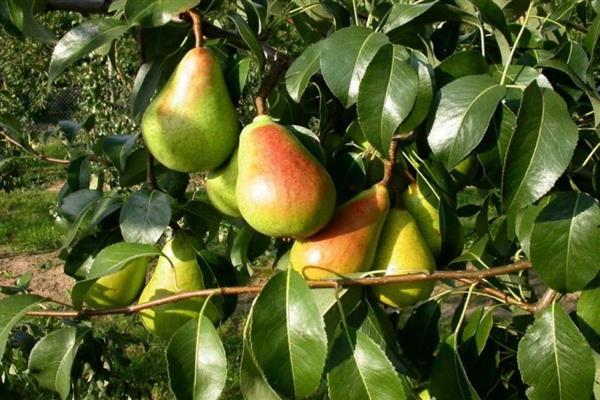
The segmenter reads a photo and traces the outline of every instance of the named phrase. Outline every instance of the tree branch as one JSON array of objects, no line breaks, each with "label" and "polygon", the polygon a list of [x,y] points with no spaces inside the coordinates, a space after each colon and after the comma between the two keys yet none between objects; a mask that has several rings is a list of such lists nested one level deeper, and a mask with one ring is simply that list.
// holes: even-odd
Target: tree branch
[{"label": "tree branch", "polygon": [[[469,280],[471,283],[495,276],[518,272],[531,268],[531,263],[527,261],[521,261],[513,264],[483,270],[471,271],[437,271],[430,274],[419,273],[415,274],[399,275],[350,279],[332,279],[313,281],[307,281],[308,286],[313,289],[322,288],[332,288],[362,286],[375,286],[399,283],[444,280]],[[26,314],[35,317],[48,317],[75,318],[119,314],[129,314],[136,313],[142,310],[197,297],[207,297],[213,295],[225,296],[229,295],[256,294],[260,293],[264,285],[226,287],[179,293],[156,300],[135,305],[101,310],[85,309],[78,311],[31,311]],[[503,292],[497,291],[501,294],[494,292],[495,296],[505,299]],[[507,298],[508,303],[515,299]],[[519,303],[514,305],[523,305]]]},{"label": "tree branch", "polygon": [[37,152],[31,149],[27,148],[4,132],[0,130],[0,134],[5,140],[21,149],[29,153],[34,157],[40,160],[65,165],[69,164],[71,160],[53,158]]},{"label": "tree branch", "polygon": [[396,162],[398,151],[399,142],[400,140],[396,138],[393,138],[390,145],[389,156],[389,160],[384,160],[384,175],[380,183],[388,187],[392,179],[393,173],[393,169]]},{"label": "tree branch", "polygon": [[279,80],[281,75],[285,70],[287,64],[285,60],[280,59],[276,59],[269,72],[258,91],[255,101],[257,115],[264,115],[267,113],[266,106],[266,99]]},{"label": "tree branch", "polygon": [[539,300],[535,305],[534,308],[534,312],[536,313],[541,311],[551,304],[556,297],[558,293],[554,290],[552,288],[548,288],[541,298]]}]

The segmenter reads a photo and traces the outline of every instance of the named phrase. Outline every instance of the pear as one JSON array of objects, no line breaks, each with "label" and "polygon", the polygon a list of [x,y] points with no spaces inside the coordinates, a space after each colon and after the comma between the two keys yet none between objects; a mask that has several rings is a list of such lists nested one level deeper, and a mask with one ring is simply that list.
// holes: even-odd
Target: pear
[{"label": "pear", "polygon": [[308,279],[317,279],[342,276],[369,270],[373,262],[378,241],[389,207],[389,196],[387,188],[383,185],[379,184],[361,192],[338,209],[329,224],[321,231],[305,240],[297,240],[291,248],[290,262],[293,268],[304,275]]},{"label": "pear", "polygon": [[417,184],[413,182],[408,186],[407,190],[402,193],[401,197],[402,205],[415,219],[425,241],[437,260],[441,252],[441,239],[439,215],[438,209],[429,203],[420,191]]},{"label": "pear", "polygon": [[[373,263],[373,270],[386,270],[385,275],[398,275],[423,272],[428,274],[435,270],[435,260],[420,231],[415,220],[407,210],[392,209],[388,215],[379,242],[375,259]],[[372,291],[381,302],[392,307],[400,307],[414,304],[420,300],[428,298],[434,287],[434,281],[422,281],[383,285],[374,287]]]},{"label": "pear", "polygon": [[224,214],[233,217],[240,217],[241,215],[237,204],[236,195],[236,187],[238,171],[237,149],[228,163],[223,167],[208,174],[206,182],[206,191],[209,199],[214,206]]},{"label": "pear", "polygon": [[[200,290],[204,288],[202,272],[196,260],[196,252],[194,247],[193,238],[183,231],[178,231],[162,250],[163,255],[159,259],[154,273],[139,298],[139,303],[144,303],[182,292]],[[163,339],[168,339],[179,328],[188,321],[198,316],[204,302],[204,298],[196,297],[174,303],[170,303],[140,311],[141,321],[150,332]],[[209,303],[204,314],[215,323],[220,319],[219,311],[213,303]]]},{"label": "pear", "polygon": [[221,68],[211,51],[203,48],[194,48],[185,55],[164,87],[147,107],[142,120],[142,132],[147,148],[158,161],[170,169],[181,172],[194,172],[214,169],[226,161],[236,146],[239,130],[238,118],[227,89]]},{"label": "pear", "polygon": [[88,306],[97,309],[125,306],[134,302],[137,298],[144,285],[146,276],[147,264],[147,258],[138,258],[128,263],[119,271],[109,275],[101,277],[90,288],[86,294],[84,301]]},{"label": "pear", "polygon": [[451,172],[451,174],[455,181],[462,187],[473,183],[478,173],[479,169],[479,163],[476,156],[472,154],[463,160],[458,164],[454,168]]},{"label": "pear", "polygon": [[305,238],[320,230],[329,222],[335,209],[336,195],[334,184],[330,176],[323,166],[312,156],[295,136],[283,126],[275,122],[268,116],[257,116],[252,123],[244,128],[240,136],[238,163],[239,168],[236,192],[238,206],[242,216],[255,230],[268,236],[279,237]]}]

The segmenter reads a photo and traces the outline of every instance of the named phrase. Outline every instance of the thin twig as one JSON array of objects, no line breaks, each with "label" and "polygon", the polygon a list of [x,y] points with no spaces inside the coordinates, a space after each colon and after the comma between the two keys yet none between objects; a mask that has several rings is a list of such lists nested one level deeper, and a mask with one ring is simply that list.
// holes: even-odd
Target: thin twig
[{"label": "thin twig", "polygon": [[187,13],[190,17],[192,21],[192,26],[195,38],[195,47],[198,48],[202,47],[202,26],[200,14],[193,10],[188,10]]},{"label": "thin twig", "polygon": [[558,293],[554,290],[552,288],[548,288],[541,298],[539,300],[535,305],[534,308],[534,312],[540,312],[552,303],[556,297]]},{"label": "thin twig", "polygon": [[382,185],[389,186],[393,176],[393,169],[396,162],[398,152],[398,148],[400,139],[396,138],[393,138],[390,145],[389,154],[389,160],[384,160],[384,175],[380,182]]},{"label": "thin twig", "polygon": [[5,140],[21,149],[33,155],[37,159],[53,163],[61,164],[66,165],[70,163],[70,160],[53,158],[36,152],[36,151],[27,148],[4,132],[0,131],[0,134]]},{"label": "thin twig", "polygon": [[[306,282],[311,289],[362,286],[377,286],[397,283],[444,280],[452,279],[456,280],[467,279],[475,282],[480,280],[499,275],[514,273],[531,268],[531,263],[527,261],[521,261],[513,264],[476,271],[437,271],[430,274],[419,273],[415,274],[349,279],[331,279]],[[197,297],[206,297],[212,295],[218,295],[225,296],[229,295],[256,294],[260,293],[264,285],[228,287],[198,290],[200,291],[183,292],[148,302],[129,306],[101,310],[85,309],[78,311],[31,311],[26,315],[37,317],[49,317],[74,318],[118,314],[129,314],[136,313],[142,310]]]},{"label": "thin twig", "polygon": [[[488,286],[483,286],[479,281],[477,287],[484,293],[491,295],[500,299],[506,303],[517,306],[523,309],[532,314],[536,313],[536,306],[532,304],[520,301],[520,300],[510,296],[502,291]],[[458,279],[458,281],[468,284],[471,284],[478,281],[469,279]]]},{"label": "thin twig", "polygon": [[257,115],[264,115],[267,113],[266,106],[266,99],[279,80],[281,75],[285,70],[286,66],[286,62],[278,59],[272,66],[267,77],[266,77],[258,91],[255,101]]},{"label": "thin twig", "polygon": [[154,159],[153,155],[149,152],[148,153],[146,167],[146,182],[150,190],[157,190],[158,186],[156,178],[154,171]]}]

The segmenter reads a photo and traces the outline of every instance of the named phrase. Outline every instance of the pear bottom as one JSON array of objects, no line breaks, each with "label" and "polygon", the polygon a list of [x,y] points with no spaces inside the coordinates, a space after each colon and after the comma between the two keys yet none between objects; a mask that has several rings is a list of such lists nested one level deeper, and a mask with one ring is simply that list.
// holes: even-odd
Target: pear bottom
[{"label": "pear bottom", "polygon": [[[378,286],[373,291],[378,300],[382,303],[394,308],[398,308],[413,305],[419,301],[428,298],[431,294],[435,285],[435,281],[424,281],[420,282],[410,282]],[[411,274],[418,273],[418,271],[410,271]],[[429,274],[429,271],[422,271],[425,273]]]},{"label": "pear bottom", "polygon": [[102,277],[93,284],[88,291],[84,300],[87,305],[95,309],[102,309],[129,305],[135,301],[140,293],[145,282],[147,265],[147,258],[138,258],[128,263],[119,271]]}]

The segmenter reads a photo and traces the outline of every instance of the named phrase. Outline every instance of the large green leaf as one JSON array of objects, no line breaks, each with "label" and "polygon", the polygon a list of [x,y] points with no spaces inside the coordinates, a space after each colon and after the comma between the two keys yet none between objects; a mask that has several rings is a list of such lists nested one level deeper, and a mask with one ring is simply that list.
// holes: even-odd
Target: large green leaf
[{"label": "large green leaf", "polygon": [[485,59],[479,52],[472,50],[468,51],[458,52],[450,56],[437,66],[434,71],[437,85],[440,88],[457,79],[471,75],[487,74],[489,67]]},{"label": "large green leaf", "polygon": [[542,90],[534,80],[524,92],[522,102],[517,119],[517,125],[507,151],[502,180],[502,198],[504,210],[511,212],[515,211],[534,202],[550,190],[556,181],[566,169],[570,161],[578,139],[577,127],[571,119],[564,100],[556,93],[550,90]]},{"label": "large green leaf", "polygon": [[183,12],[197,5],[200,0],[127,0],[125,7],[125,16],[130,25],[141,25],[149,27],[163,25],[170,21],[173,16]]},{"label": "large green leaf", "polygon": [[87,21],[76,27],[65,34],[56,45],[52,54],[48,74],[49,82],[51,82],[61,73],[67,68],[83,57],[114,40],[123,34],[129,29],[128,25],[116,19],[110,18],[104,18]]},{"label": "large green leaf", "polygon": [[168,196],[162,192],[157,190],[150,191],[142,190],[133,194],[122,207],[120,215],[120,228],[124,239],[128,242],[150,244],[156,243],[160,238],[169,224],[171,217],[171,207]]},{"label": "large green leaf", "polygon": [[389,32],[408,23],[429,10],[433,5],[437,3],[437,0],[434,1],[410,4],[398,3],[400,4],[394,4],[389,13],[386,23],[383,28],[384,32]]},{"label": "large green leaf", "polygon": [[102,141],[102,147],[103,151],[117,168],[121,171],[125,168],[127,159],[132,152],[135,144],[140,134],[133,134],[131,135],[114,135],[105,137]]},{"label": "large green leaf", "polygon": [[33,295],[14,295],[0,299],[0,364],[10,332],[17,322],[30,310],[38,305],[43,300],[41,297]]},{"label": "large green leaf", "polygon": [[600,346],[600,277],[596,277],[581,293],[577,306],[577,315],[580,328],[590,343],[595,342],[594,346]]},{"label": "large green leaf", "polygon": [[465,368],[458,352],[455,334],[450,334],[442,344],[432,367],[430,381],[430,390],[437,400],[463,400],[480,399],[472,385],[466,373]]},{"label": "large green leaf", "polygon": [[412,110],[408,116],[397,129],[398,133],[406,133],[410,132],[419,126],[426,118],[433,102],[434,86],[434,74],[433,69],[427,61],[426,57],[420,53],[414,52],[411,55],[411,64],[418,74],[418,89],[416,98]]},{"label": "large green leaf", "polygon": [[411,65],[404,61],[405,50],[399,46],[390,44],[382,47],[377,53],[369,65],[360,84],[357,105],[359,121],[367,139],[383,156],[388,154],[392,138],[398,126],[408,116],[412,109],[417,96],[418,86],[418,75]]},{"label": "large green leaf", "polygon": [[34,0],[4,0],[0,6],[0,20],[4,25],[8,32],[17,33],[12,31],[16,28],[23,36],[32,38],[43,42],[47,44],[51,44],[55,42],[54,34],[48,29],[37,21],[34,17],[35,8],[38,2]]},{"label": "large green leaf", "polygon": [[28,366],[29,371],[38,381],[45,388],[58,392],[62,400],[67,398],[71,385],[71,371],[77,351],[83,340],[84,335],[90,331],[86,329],[78,329],[74,327],[65,327],[52,332],[39,341],[32,349],[29,357]]},{"label": "large green leaf", "polygon": [[510,108],[503,104],[497,109],[477,152],[477,157],[481,163],[484,169],[485,178],[496,187],[500,187],[502,171],[506,152],[516,123],[516,115],[512,112]]},{"label": "large green leaf", "polygon": [[594,381],[595,371],[594,359],[590,348],[583,336],[563,309],[558,304],[554,304],[547,308],[537,317],[535,322],[528,328],[525,335],[519,344],[517,357],[519,369],[524,382],[530,386],[527,391],[528,398],[532,400],[563,399],[587,399],[592,397],[592,386]]},{"label": "large green leaf", "polygon": [[294,101],[299,102],[310,81],[312,76],[319,71],[320,65],[320,60],[322,53],[323,43],[322,41],[308,47],[291,65],[288,69],[285,77],[286,87],[290,96]]},{"label": "large green leaf", "polygon": [[256,300],[252,309],[252,321],[249,333],[251,348],[259,367],[263,372],[269,384],[277,391],[287,397],[302,398],[310,395],[318,388],[325,363],[327,351],[327,341],[323,321],[310,291],[303,278],[294,269],[290,268],[286,271],[281,272],[271,278]]},{"label": "large green leaf", "polygon": [[334,400],[394,400],[408,398],[407,391],[392,365],[381,348],[363,332],[350,329],[343,329],[334,343],[330,352],[327,370],[327,379],[329,399]]},{"label": "large green leaf", "polygon": [[593,60],[598,41],[600,37],[600,13],[595,18],[592,23],[589,27],[587,32],[583,40],[583,44],[589,56],[590,60]]},{"label": "large green leaf", "polygon": [[170,388],[178,400],[205,400],[218,399],[225,385],[227,374],[227,360],[223,345],[211,321],[201,313],[198,319],[194,319],[188,322],[176,331],[171,338],[165,351]]},{"label": "large green leaf", "polygon": [[481,141],[498,104],[505,93],[505,88],[495,83],[491,77],[483,75],[474,75],[458,79],[440,89],[440,100],[428,138],[428,142],[436,157],[450,170],[466,157]]},{"label": "large green leaf", "polygon": [[322,74],[328,86],[332,92],[342,103],[346,108],[357,102],[360,83],[371,61],[381,47],[390,42],[384,34],[373,31],[367,28],[354,26],[335,31],[324,43],[320,61]]},{"label": "large green leaf", "polygon": [[242,353],[242,357],[240,363],[240,390],[245,400],[252,400],[256,399],[267,400],[281,400],[281,398],[268,384],[264,375],[258,367],[249,349],[249,344],[244,340]]},{"label": "large green leaf", "polygon": [[260,43],[255,33],[239,14],[234,14],[229,16],[232,21],[235,25],[240,35],[256,59],[259,65],[259,68],[262,69],[264,65],[265,61],[265,57]]},{"label": "large green leaf", "polygon": [[600,248],[598,239],[600,238],[600,207],[592,197],[583,193],[565,192],[560,194],[547,205],[536,218],[531,236],[530,250],[532,263],[536,272],[545,283],[556,290],[562,292],[571,292],[583,289],[600,271]]}]

